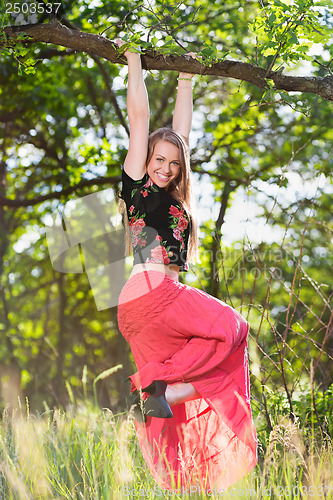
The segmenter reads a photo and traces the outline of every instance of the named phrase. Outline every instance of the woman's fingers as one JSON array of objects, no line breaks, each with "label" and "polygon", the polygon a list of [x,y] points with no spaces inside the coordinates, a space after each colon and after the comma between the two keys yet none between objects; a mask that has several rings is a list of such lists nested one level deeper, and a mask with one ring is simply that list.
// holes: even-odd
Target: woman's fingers
[{"label": "woman's fingers", "polygon": [[[179,76],[180,79],[191,79],[194,75],[195,74],[189,73],[181,72]],[[190,52],[186,54],[186,56],[190,56],[194,59],[198,58],[197,57],[197,54],[193,52]]]},{"label": "woman's fingers", "polygon": [[118,38],[115,40],[115,42],[118,46],[119,48],[126,43],[127,42],[125,42],[122,40]]},{"label": "woman's fingers", "polygon": [[190,52],[185,55],[189,55],[194,59],[198,58],[197,57],[197,54],[193,52]]}]

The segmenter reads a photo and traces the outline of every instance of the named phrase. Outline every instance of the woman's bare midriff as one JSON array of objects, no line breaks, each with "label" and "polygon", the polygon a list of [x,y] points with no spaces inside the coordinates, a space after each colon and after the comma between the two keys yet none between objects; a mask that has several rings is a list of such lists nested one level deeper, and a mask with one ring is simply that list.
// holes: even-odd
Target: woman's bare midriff
[{"label": "woman's bare midriff", "polygon": [[155,263],[144,263],[140,264],[135,264],[131,273],[130,276],[131,277],[136,274],[146,271],[152,270],[164,273],[165,274],[172,279],[176,281],[179,281],[179,266],[175,265],[167,265]]}]

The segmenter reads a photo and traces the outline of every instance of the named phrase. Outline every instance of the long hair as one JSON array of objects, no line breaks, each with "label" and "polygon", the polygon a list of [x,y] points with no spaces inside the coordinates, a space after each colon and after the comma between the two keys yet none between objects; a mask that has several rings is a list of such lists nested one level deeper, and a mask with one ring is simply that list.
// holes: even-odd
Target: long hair
[{"label": "long hair", "polygon": [[163,141],[169,142],[177,146],[180,152],[180,171],[178,177],[169,184],[167,191],[172,192],[176,192],[177,196],[188,215],[191,221],[191,228],[189,242],[188,255],[189,261],[196,261],[198,254],[198,247],[197,224],[194,216],[193,201],[193,193],[191,179],[190,156],[188,144],[185,138],[175,131],[169,128],[160,128],[150,134],[148,140],[148,150],[146,163],[146,167],[151,160],[155,146],[158,142]]},{"label": "long hair", "polygon": [[[193,262],[198,258],[198,246],[197,223],[194,215],[193,204],[193,193],[190,172],[190,159],[189,148],[186,140],[177,132],[169,128],[160,128],[150,134],[148,140],[148,149],[146,163],[147,167],[152,157],[154,150],[156,144],[161,141],[169,142],[177,146],[180,152],[180,171],[178,177],[171,182],[166,191],[177,193],[176,195],[191,221],[188,251],[188,261]],[[131,246],[131,239],[128,228],[128,223],[126,213],[126,208],[122,199],[118,205],[120,213],[122,213],[126,232],[127,253],[129,253]]]}]

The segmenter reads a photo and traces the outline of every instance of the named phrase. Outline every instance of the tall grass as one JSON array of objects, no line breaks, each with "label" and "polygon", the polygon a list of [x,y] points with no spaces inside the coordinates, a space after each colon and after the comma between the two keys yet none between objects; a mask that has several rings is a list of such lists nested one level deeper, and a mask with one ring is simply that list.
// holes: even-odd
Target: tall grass
[{"label": "tall grass", "polygon": [[14,411],[4,410],[0,424],[0,498],[5,500],[66,499],[105,500],[131,498],[234,498],[287,498],[291,499],[316,498],[333,498],[333,457],[332,442],[327,435],[318,440],[315,428],[310,434],[301,429],[299,425],[278,413],[272,414],[273,430],[267,433],[267,429],[260,429],[260,415],[255,416],[259,431],[259,464],[248,476],[225,492],[221,491],[200,491],[193,489],[179,494],[175,491],[164,491],[157,487],[143,459],[136,439],[133,418],[126,414],[113,415],[109,410],[101,410],[89,402],[73,406],[66,411],[59,410],[47,411],[41,415],[30,415],[28,406]]},{"label": "tall grass", "polygon": [[[260,245],[255,249],[248,243],[224,256],[221,269],[217,269],[220,282],[224,282],[227,298],[248,319],[251,326],[249,349],[251,380],[252,408],[259,441],[257,467],[241,481],[224,492],[190,491],[179,494],[159,489],[144,461],[137,440],[132,416],[123,413],[113,414],[110,410],[98,408],[97,382],[117,371],[120,365],[105,371],[93,380],[93,391],[88,391],[86,366],[82,372],[83,402],[76,402],[70,384],[65,382],[72,406],[65,410],[47,408],[43,414],[30,414],[28,403],[13,410],[12,406],[5,409],[0,420],[0,500],[69,499],[100,500],[136,498],[217,498],[328,499],[333,499],[333,388],[331,374],[332,361],[331,340],[333,311],[331,303],[332,291],[330,276],[322,277],[321,270],[305,268],[302,260],[303,250],[311,254],[311,243],[305,241],[305,233],[317,228],[317,219],[312,211],[305,222],[299,242],[287,239],[287,231],[301,204],[291,213],[281,245]],[[239,282],[243,287],[239,293]]]}]

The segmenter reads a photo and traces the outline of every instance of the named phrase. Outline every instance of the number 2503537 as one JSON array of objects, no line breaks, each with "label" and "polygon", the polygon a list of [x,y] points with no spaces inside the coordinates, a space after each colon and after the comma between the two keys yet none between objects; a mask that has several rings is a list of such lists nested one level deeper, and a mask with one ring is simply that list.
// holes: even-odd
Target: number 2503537
[{"label": "number 2503537", "polygon": [[56,14],[61,6],[61,3],[36,3],[24,2],[22,3],[6,3],[5,6],[6,10],[6,14],[36,14],[36,13],[40,14],[47,13],[51,14],[52,13]]}]

